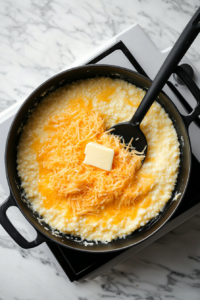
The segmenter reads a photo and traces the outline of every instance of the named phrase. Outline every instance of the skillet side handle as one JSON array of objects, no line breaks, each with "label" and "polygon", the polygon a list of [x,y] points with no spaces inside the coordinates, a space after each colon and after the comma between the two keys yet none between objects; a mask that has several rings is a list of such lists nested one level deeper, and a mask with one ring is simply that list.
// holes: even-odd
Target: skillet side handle
[{"label": "skillet side handle", "polygon": [[200,114],[200,90],[196,84],[184,69],[180,66],[176,67],[174,74],[175,72],[185,84],[188,88],[196,100],[197,101],[197,105],[196,106],[190,114],[186,116],[182,115],[182,117],[187,128],[188,128],[192,121],[193,122]]},{"label": "skillet side handle", "polygon": [[16,206],[16,205],[12,199],[12,196],[9,196],[7,200],[0,206],[0,223],[7,232],[19,246],[25,249],[27,249],[35,247],[48,240],[44,238],[44,236],[37,231],[37,236],[35,240],[30,242],[27,241],[16,229],[10,221],[6,214],[7,209],[12,206]]}]

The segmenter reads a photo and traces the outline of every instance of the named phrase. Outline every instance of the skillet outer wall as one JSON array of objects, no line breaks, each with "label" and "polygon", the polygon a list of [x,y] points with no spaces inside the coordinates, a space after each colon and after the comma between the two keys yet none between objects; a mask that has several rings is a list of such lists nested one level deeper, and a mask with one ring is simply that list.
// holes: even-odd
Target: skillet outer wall
[{"label": "skillet outer wall", "polygon": [[168,208],[162,213],[159,220],[148,229],[143,231],[134,233],[124,239],[119,239],[107,244],[97,244],[92,246],[86,247],[82,244],[69,239],[60,238],[53,235],[42,226],[33,215],[32,212],[22,200],[18,187],[20,183],[16,167],[17,167],[16,162],[17,147],[20,135],[19,129],[22,125],[28,114],[28,112],[35,104],[41,100],[41,95],[50,88],[57,88],[63,85],[77,80],[104,76],[122,79],[136,85],[141,88],[147,90],[152,81],[137,73],[124,68],[106,65],[89,65],[68,70],[58,74],[46,81],[35,90],[26,100],[18,112],[11,126],[8,136],[6,146],[5,164],[6,168],[6,174],[10,190],[14,200],[22,213],[35,229],[47,237],[48,240],[55,242],[63,246],[87,252],[110,252],[125,249],[140,243],[148,238],[158,231],[171,217],[178,207],[185,193],[189,180],[191,168],[191,147],[187,129],[181,116],[175,106],[164,93],[160,93],[158,101],[163,107],[169,115],[177,132],[180,145],[181,161],[177,183],[173,195],[180,192],[181,196],[176,201],[172,201]]}]

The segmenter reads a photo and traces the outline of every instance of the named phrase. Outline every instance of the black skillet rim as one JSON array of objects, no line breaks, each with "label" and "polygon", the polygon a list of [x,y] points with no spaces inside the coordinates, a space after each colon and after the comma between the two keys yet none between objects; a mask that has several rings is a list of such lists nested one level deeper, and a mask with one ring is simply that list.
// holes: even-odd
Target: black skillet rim
[{"label": "black skillet rim", "polygon": [[[122,247],[116,249],[112,249],[92,250],[92,246],[87,247],[85,245],[83,249],[74,247],[70,245],[66,245],[59,241],[54,239],[55,236],[49,237],[46,233],[44,228],[44,232],[38,227],[35,226],[20,206],[14,195],[10,180],[8,173],[7,162],[8,145],[11,133],[15,125],[15,121],[16,121],[20,112],[25,105],[42,86],[51,81],[57,77],[71,71],[80,69],[101,68],[111,68],[116,69],[116,75],[118,69],[130,72],[146,80],[151,84],[152,80],[138,73],[127,68],[117,66],[113,65],[99,64],[90,64],[92,65],[80,66],[63,71],[51,77],[38,86],[26,99],[21,106],[17,112],[14,118],[10,127],[6,142],[5,155],[5,162],[6,176],[12,198],[22,214],[33,227],[33,228],[43,236],[45,235],[44,242],[48,241],[57,243],[58,245],[72,249],[76,251],[90,252],[93,253],[105,253],[114,252],[127,249],[143,242],[152,236],[158,231],[166,224],[176,211],[181,203],[187,189],[191,173],[191,145],[189,136],[188,131],[184,122],[183,117],[178,110],[175,105],[167,95],[164,91],[159,92],[164,95],[170,103],[175,109],[181,118],[187,136],[189,148],[189,156],[190,160],[188,174],[187,179],[184,190],[175,208],[170,215],[163,223],[150,234],[138,241],[133,244]],[[114,240],[107,244],[103,244],[102,246],[107,247],[105,246],[116,241]],[[103,75],[98,76],[102,77]],[[80,80],[81,78],[76,79]],[[75,80],[71,81],[74,82]],[[33,213],[33,211],[30,212]],[[97,244],[100,245],[100,243]]]}]

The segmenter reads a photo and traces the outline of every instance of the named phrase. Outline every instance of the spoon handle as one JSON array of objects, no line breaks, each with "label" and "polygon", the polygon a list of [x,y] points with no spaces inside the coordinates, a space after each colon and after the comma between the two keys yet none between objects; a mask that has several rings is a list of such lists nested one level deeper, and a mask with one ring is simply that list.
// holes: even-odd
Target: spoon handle
[{"label": "spoon handle", "polygon": [[195,39],[200,31],[200,6],[194,15],[185,28],[172,49],[168,55],[160,69],[151,85],[142,101],[139,106],[134,115],[130,121],[133,125],[140,124],[151,106],[156,98],[171,75],[174,71],[176,67]]}]

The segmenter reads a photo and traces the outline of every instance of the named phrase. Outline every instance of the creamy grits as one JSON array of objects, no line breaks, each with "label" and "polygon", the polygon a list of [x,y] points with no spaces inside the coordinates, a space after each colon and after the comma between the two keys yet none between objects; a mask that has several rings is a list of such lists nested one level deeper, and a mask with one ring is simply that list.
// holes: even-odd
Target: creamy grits
[{"label": "creamy grits", "polygon": [[[157,216],[171,197],[177,179],[180,160],[179,144],[176,131],[169,117],[163,108],[156,101],[151,107],[141,124],[141,128],[147,138],[148,146],[148,152],[144,164],[136,170],[135,178],[137,185],[129,183],[129,187],[134,187],[133,194],[138,193],[128,204],[116,205],[115,192],[107,203],[100,205],[98,211],[81,211],[72,209],[73,196],[65,197],[67,172],[77,171],[63,168],[59,173],[62,182],[55,184],[57,174],[49,173],[55,163],[56,157],[61,155],[60,141],[57,135],[57,130],[62,130],[65,135],[67,128],[61,125],[70,109],[86,109],[97,114],[104,122],[106,130],[118,122],[127,121],[131,118],[145,94],[143,90],[131,84],[121,80],[101,77],[93,79],[82,80],[60,88],[46,96],[34,110],[23,129],[18,147],[17,162],[18,173],[27,198],[33,210],[37,212],[50,227],[63,233],[70,234],[77,236],[84,240],[109,242],[114,239],[124,237],[147,223],[153,218]],[[58,149],[51,148],[51,141],[56,138]],[[84,192],[89,186],[82,187],[77,186],[77,193]],[[103,171],[106,177],[116,170],[114,165],[112,171]],[[77,126],[77,144],[80,143],[81,137]],[[67,146],[74,157],[74,147]],[[84,154],[80,153],[80,165],[84,158]],[[97,192],[94,197],[100,197]],[[92,138],[88,142],[94,142]],[[70,123],[79,122],[75,120]]]}]

